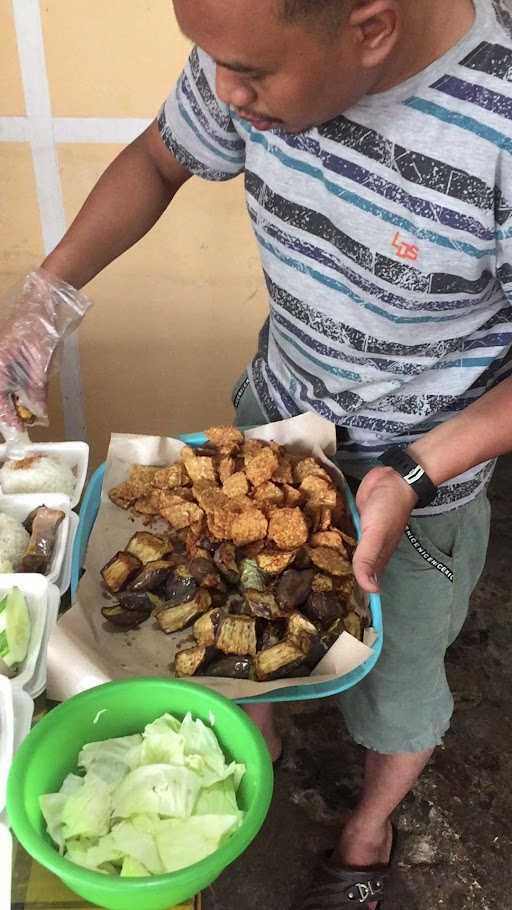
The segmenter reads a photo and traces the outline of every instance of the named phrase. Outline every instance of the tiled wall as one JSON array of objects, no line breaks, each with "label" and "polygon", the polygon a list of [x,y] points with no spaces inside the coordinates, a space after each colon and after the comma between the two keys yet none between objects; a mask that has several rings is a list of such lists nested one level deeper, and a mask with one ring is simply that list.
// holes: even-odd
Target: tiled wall
[{"label": "tiled wall", "polygon": [[[84,426],[97,463],[103,459],[111,432],[178,433],[230,418],[229,391],[232,382],[251,356],[265,311],[265,297],[257,252],[244,208],[241,180],[211,186],[194,179],[183,189],[171,209],[147,238],[98,277],[87,289],[95,305],[81,329],[79,341],[80,383],[77,353],[68,348],[61,384],[67,401],[63,413],[58,385],[53,382],[50,438],[77,435]],[[54,245],[104,168],[131,137],[136,135],[155,114],[173,84],[189,49],[177,30],[169,0],[0,0],[0,292],[40,261],[44,253]]]}]

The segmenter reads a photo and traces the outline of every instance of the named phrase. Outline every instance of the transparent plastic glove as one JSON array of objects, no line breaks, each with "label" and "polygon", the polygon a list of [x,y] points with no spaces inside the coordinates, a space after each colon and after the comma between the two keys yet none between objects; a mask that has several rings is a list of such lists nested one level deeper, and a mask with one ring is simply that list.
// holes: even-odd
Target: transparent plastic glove
[{"label": "transparent plastic glove", "polygon": [[70,285],[53,277],[41,269],[30,273],[0,301],[0,431],[11,449],[22,444],[28,427],[36,424],[48,425],[48,380],[51,367],[57,366],[56,357],[62,349],[62,340],[74,331],[91,304],[85,296]]}]

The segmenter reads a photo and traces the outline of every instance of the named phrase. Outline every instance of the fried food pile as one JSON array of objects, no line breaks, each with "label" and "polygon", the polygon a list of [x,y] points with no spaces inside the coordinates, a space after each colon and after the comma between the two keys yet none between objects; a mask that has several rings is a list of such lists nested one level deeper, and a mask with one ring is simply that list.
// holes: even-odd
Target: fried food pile
[{"label": "fried food pile", "polygon": [[183,448],[180,462],[166,467],[132,466],[128,479],[108,492],[115,505],[144,517],[146,525],[164,519],[167,524],[165,532],[138,531],[102,570],[103,583],[116,602],[102,608],[103,616],[116,626],[131,630],[153,615],[160,629],[169,635],[192,626],[193,639],[179,645],[175,665],[176,676],[207,675],[262,680],[309,675],[344,630],[362,639],[365,623],[353,605],[355,584],[350,560],[356,545],[344,498],[326,469],[317,459],[291,453],[282,445],[247,438],[234,427],[215,427],[207,431],[208,445],[200,449]]}]

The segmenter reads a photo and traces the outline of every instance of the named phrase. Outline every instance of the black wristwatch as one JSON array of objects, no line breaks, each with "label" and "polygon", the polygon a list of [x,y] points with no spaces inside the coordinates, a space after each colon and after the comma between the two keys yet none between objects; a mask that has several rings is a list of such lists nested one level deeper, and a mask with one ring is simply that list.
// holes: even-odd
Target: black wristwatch
[{"label": "black wristwatch", "polygon": [[402,478],[408,483],[418,496],[417,508],[423,508],[429,505],[436,497],[438,489],[431,480],[422,467],[409,456],[404,449],[396,446],[386,450],[379,459],[380,463],[384,465],[392,468],[399,473]]}]

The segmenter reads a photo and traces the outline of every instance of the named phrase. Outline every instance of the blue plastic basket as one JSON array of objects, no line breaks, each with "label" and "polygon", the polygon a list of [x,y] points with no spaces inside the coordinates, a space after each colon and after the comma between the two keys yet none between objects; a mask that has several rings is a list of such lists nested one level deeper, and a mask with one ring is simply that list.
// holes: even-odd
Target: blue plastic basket
[{"label": "blue plastic basket", "polygon": [[[377,637],[373,647],[373,654],[367,661],[355,670],[331,682],[305,686],[298,685],[255,697],[240,699],[240,703],[276,702],[296,701],[314,699],[336,695],[356,685],[372,670],[381,654],[383,642],[383,627],[380,595],[373,594],[369,596],[372,621]],[[71,587],[72,597],[75,597],[85,559],[89,539],[99,510],[103,480],[105,471],[104,463],[93,474],[85,491],[80,509],[80,521],[74,545],[72,559]],[[346,495],[358,538],[362,535],[359,516],[353,495],[347,486]],[[199,447],[207,444],[207,437],[202,433],[180,436],[180,440],[193,447]]]}]

